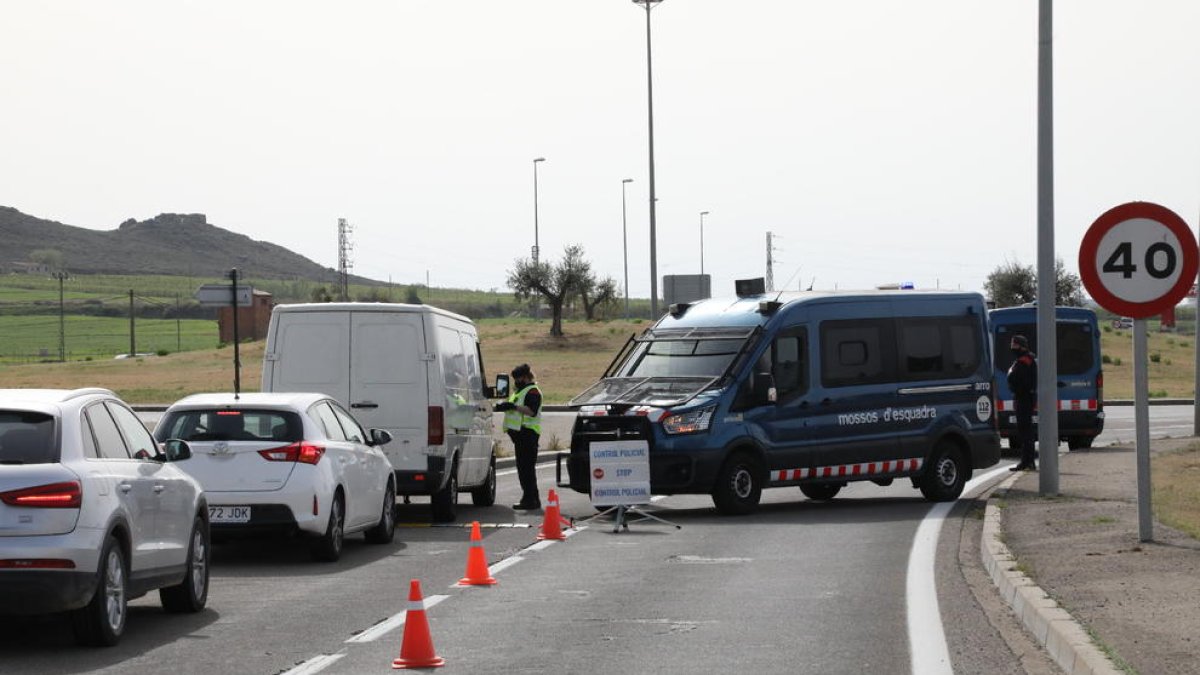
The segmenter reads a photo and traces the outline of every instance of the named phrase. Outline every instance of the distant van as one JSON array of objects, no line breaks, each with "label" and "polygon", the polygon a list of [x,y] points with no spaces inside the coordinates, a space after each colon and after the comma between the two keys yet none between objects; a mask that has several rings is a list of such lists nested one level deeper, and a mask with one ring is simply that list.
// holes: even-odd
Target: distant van
[{"label": "distant van", "polygon": [[[1089,448],[1104,428],[1103,380],[1100,332],[1095,312],[1089,309],[1072,307],[1056,307],[1059,437],[1073,450]],[[1009,345],[1012,335],[1023,334],[1036,354],[1037,328],[1036,306],[1028,305],[992,310],[988,315],[994,339],[995,368],[997,375],[997,410],[1000,435],[1010,439],[1016,427],[1013,397],[1005,376],[1013,360]]]},{"label": "distant van", "polygon": [[905,477],[931,501],[952,501],[960,495],[973,470],[995,465],[999,458],[999,439],[993,425],[993,372],[984,301],[979,294],[896,291],[762,294],[760,290],[732,299],[713,299],[671,306],[670,313],[627,344],[601,379],[570,402],[579,408],[567,461],[570,488],[590,493],[590,444],[606,440],[641,441],[647,444],[652,494],[710,494],[719,512],[741,514],[755,510],[765,487],[796,487],[810,499],[830,500],[850,481],[871,481],[883,486]]},{"label": "distant van", "polygon": [[346,405],[365,427],[388,429],[394,440],[383,449],[394,469],[398,495],[430,495],[434,521],[454,520],[459,491],[470,491],[474,505],[493,505],[497,486],[492,446],[492,411],[488,399],[493,390],[485,385],[482,358],[476,327],[465,317],[425,305],[373,303],[283,304],[274,308],[269,325],[261,386],[264,392],[321,392]]}]

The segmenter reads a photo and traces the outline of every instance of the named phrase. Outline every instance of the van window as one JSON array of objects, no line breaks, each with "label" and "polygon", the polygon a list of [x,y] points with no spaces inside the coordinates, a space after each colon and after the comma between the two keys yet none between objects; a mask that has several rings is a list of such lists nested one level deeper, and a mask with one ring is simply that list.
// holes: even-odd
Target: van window
[{"label": "van window", "polygon": [[959,378],[968,376],[976,370],[980,359],[979,322],[966,318],[903,318],[898,321],[899,333],[899,362],[900,378],[907,381]]},{"label": "van window", "polygon": [[55,437],[55,421],[52,416],[32,411],[0,411],[0,465],[9,464],[42,464],[58,462],[60,453]]},{"label": "van window", "polygon": [[802,329],[796,332],[779,336],[775,340],[771,351],[773,355],[772,373],[776,388],[778,398],[782,400],[792,396],[805,393],[808,388],[808,373],[805,331]]},{"label": "van window", "polygon": [[439,327],[439,346],[441,353],[443,375],[448,388],[455,389],[466,389],[468,385],[467,367],[466,360],[460,335],[457,331],[444,327]]},{"label": "van window", "polygon": [[895,356],[894,326],[890,320],[845,320],[822,322],[821,327],[821,381],[824,386],[837,387],[885,382],[893,379]]},{"label": "van window", "polygon": [[[1096,369],[1098,360],[1095,350],[1095,335],[1090,323],[1059,321],[1057,325],[1057,367],[1060,375],[1084,375]],[[995,345],[996,372],[1007,372],[1013,360],[1013,356],[1010,350],[1010,342],[1013,335],[1024,335],[1029,341],[1032,349],[1036,353],[1037,335],[1036,324],[1011,324],[999,326],[996,330]]]}]

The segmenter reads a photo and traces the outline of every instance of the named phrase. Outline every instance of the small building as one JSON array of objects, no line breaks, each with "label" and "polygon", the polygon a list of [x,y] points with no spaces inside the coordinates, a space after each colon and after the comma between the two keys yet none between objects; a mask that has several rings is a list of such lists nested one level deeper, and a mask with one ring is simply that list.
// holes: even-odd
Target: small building
[{"label": "small building", "polygon": [[[250,341],[265,340],[274,303],[272,294],[264,291],[253,290],[251,306],[238,307],[238,336],[241,341]],[[233,307],[219,307],[218,314],[219,342],[228,344],[234,342],[233,327]]]}]

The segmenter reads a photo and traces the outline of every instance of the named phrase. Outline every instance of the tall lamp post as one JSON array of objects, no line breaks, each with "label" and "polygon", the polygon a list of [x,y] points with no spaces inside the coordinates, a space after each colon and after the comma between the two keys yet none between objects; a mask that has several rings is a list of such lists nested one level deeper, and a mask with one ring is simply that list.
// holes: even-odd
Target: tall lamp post
[{"label": "tall lamp post", "polygon": [[651,308],[652,318],[658,318],[656,231],[656,196],[655,185],[653,103],[651,34],[651,9],[663,0],[633,0],[634,4],[643,5],[646,13],[647,73],[648,101],[649,207],[650,259],[651,293]]},{"label": "tall lamp post", "polygon": [[538,164],[545,161],[544,157],[533,158],[534,184],[534,210],[535,232],[535,242],[532,251],[532,257],[535,267],[539,261],[539,254],[540,250],[539,246],[538,207]]},{"label": "tall lamp post", "polygon": [[634,180],[630,178],[622,179],[622,221],[623,243],[624,271],[624,315],[627,320],[629,317],[629,282],[628,259],[627,236],[626,199],[626,186]]},{"label": "tall lamp post", "polygon": [[699,213],[700,219],[700,273],[702,277],[704,273],[704,217],[709,214],[709,211],[703,211]]}]

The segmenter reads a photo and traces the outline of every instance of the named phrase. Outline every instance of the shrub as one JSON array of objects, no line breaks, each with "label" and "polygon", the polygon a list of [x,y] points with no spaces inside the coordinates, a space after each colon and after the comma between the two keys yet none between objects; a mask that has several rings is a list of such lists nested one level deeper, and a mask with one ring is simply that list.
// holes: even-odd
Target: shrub
[{"label": "shrub", "polygon": [[1156,352],[1150,354],[1149,358],[1151,362],[1155,363],[1159,363],[1162,361],[1162,357],[1160,353]]},{"label": "shrub", "polygon": [[1105,364],[1112,364],[1113,360],[1111,356],[1107,354],[1103,354],[1105,355],[1102,355],[1102,363]]},{"label": "shrub", "polygon": [[162,356],[166,356],[170,353],[169,350],[164,349],[160,349],[156,351],[156,355],[162,357]]}]

